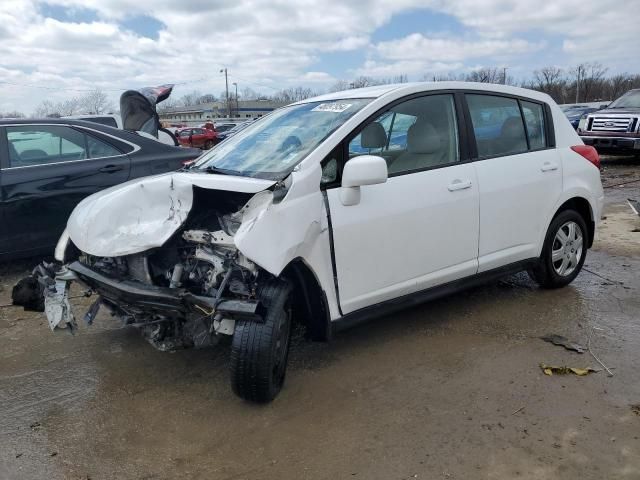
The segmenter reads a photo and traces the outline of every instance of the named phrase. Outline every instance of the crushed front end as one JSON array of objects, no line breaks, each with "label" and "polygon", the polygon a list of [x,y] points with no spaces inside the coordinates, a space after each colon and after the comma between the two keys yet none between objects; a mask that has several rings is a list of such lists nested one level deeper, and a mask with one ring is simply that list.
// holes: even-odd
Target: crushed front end
[{"label": "crushed front end", "polygon": [[[255,204],[265,205],[265,198],[249,201],[262,196],[200,189],[196,187],[193,206],[184,223],[163,245],[138,253],[113,257],[95,256],[75,249],[70,239],[65,239],[65,251],[76,250],[75,259],[64,265],[45,289],[45,309],[51,328],[67,326],[73,328],[76,323],[68,303],[69,284],[75,280],[98,296],[84,317],[88,324],[92,323],[100,308],[105,308],[125,325],[138,327],[146,339],[157,348],[164,351],[187,347],[201,348],[216,344],[222,336],[233,336],[236,320],[245,319],[260,321],[264,316],[264,307],[256,296],[259,276],[270,276],[241,253],[234,244],[234,236],[248,213],[255,212]],[[271,197],[269,191],[261,197]]]}]

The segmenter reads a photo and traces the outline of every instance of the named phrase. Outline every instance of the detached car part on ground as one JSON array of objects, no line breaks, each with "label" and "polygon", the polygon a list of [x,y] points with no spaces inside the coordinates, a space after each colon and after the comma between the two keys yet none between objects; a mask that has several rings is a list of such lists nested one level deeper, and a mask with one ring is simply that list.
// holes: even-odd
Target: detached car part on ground
[{"label": "detached car part on ground", "polygon": [[293,320],[303,323],[312,339],[327,340],[333,332],[377,315],[421,302],[525,268],[544,287],[555,288],[569,284],[581,269],[602,208],[603,196],[595,150],[582,145],[565,116],[547,95],[512,87],[448,82],[375,87],[332,94],[282,108],[213,148],[188,169],[129,182],[88,197],[74,210],[55,251],[61,265],[52,276],[50,267],[39,269],[16,293],[41,285],[45,295],[45,308],[51,329],[76,326],[68,299],[70,283],[76,281],[99,296],[84,318],[90,324],[102,306],[125,324],[137,326],[149,342],[161,350],[212,345],[231,337],[231,384],[237,395],[259,403],[272,400],[283,386]]}]

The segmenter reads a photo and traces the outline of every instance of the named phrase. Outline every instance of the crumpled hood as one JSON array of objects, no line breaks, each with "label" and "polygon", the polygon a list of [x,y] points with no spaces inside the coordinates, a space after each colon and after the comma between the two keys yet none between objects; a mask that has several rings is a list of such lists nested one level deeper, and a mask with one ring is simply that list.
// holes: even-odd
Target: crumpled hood
[{"label": "crumpled hood", "polygon": [[81,251],[96,256],[114,257],[142,252],[163,245],[182,225],[192,207],[193,197],[193,186],[210,189],[246,193],[257,193],[271,187],[275,181],[243,177],[226,176],[204,173],[182,172],[173,172],[164,174],[133,180],[97,193],[86,198],[74,209],[67,223],[67,231],[72,241]]}]

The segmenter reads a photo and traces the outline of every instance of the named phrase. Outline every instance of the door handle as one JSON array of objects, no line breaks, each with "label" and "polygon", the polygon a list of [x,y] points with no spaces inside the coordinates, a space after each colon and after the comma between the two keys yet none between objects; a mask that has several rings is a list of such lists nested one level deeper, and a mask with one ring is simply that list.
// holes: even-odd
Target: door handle
[{"label": "door handle", "polygon": [[456,179],[451,182],[448,186],[448,190],[452,192],[454,191],[466,189],[470,188],[472,186],[472,182],[469,180],[464,180]]},{"label": "door handle", "polygon": [[544,163],[541,167],[541,171],[544,172],[557,170],[558,169],[558,165],[556,163],[550,162],[544,162]]},{"label": "door handle", "polygon": [[99,169],[99,172],[104,173],[114,173],[123,170],[123,167],[118,165],[108,165]]}]

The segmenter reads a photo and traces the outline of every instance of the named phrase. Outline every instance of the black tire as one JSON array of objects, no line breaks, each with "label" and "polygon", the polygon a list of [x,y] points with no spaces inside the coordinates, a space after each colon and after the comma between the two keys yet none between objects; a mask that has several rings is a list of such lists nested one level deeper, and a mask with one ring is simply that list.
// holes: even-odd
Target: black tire
[{"label": "black tire", "polygon": [[[588,241],[588,231],[585,221],[581,215],[574,210],[563,210],[553,219],[546,234],[542,252],[537,265],[528,272],[531,278],[543,288],[551,289],[564,287],[574,280],[582,268],[586,257]],[[580,257],[575,265],[568,273],[561,274],[558,270],[562,271],[565,260],[569,260],[573,252],[572,247],[576,246],[576,251],[579,244],[574,240],[571,245],[566,245],[566,251],[554,261],[553,256],[554,246],[556,252],[563,250],[562,245],[556,237],[562,227],[565,234],[568,230],[567,224],[572,223],[579,229],[582,240]],[[568,267],[572,266],[571,262],[567,262]],[[563,258],[566,252],[567,257]]]},{"label": "black tire", "polygon": [[205,150],[209,150],[209,149],[213,148],[214,144],[214,142],[210,140],[208,140],[205,144],[204,146]]},{"label": "black tire", "polygon": [[259,403],[267,403],[274,399],[280,391],[284,382],[292,327],[291,286],[284,280],[270,279],[258,288],[257,297],[267,309],[263,322],[239,320],[236,323],[232,343],[230,368],[232,389],[240,398]]}]

